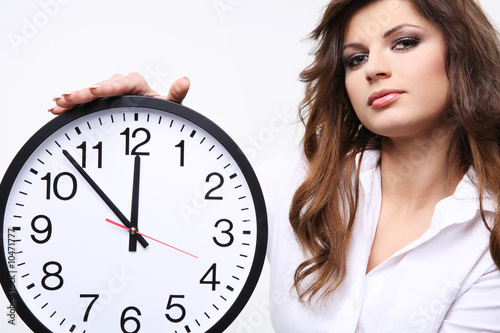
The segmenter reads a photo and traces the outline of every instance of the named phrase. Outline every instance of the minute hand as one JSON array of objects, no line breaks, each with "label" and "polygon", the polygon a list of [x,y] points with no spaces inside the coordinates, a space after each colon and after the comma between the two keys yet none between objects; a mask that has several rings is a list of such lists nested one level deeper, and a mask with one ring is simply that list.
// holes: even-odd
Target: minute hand
[{"label": "minute hand", "polygon": [[[136,155],[134,162],[134,169],[132,197],[131,212],[130,222],[134,226],[137,231],[138,225],[139,193],[140,171],[140,163],[141,165],[140,155]],[[131,231],[129,239],[129,251],[136,251],[137,240],[136,239]]]},{"label": "minute hand", "polygon": [[[76,161],[68,152],[69,151],[63,150],[64,155],[94,190],[108,206],[119,219],[123,224],[125,226],[130,229],[134,228],[132,224],[116,206],[109,198],[99,187],[80,165]],[[149,245],[142,235],[135,233],[133,235],[144,248],[145,248]]]}]

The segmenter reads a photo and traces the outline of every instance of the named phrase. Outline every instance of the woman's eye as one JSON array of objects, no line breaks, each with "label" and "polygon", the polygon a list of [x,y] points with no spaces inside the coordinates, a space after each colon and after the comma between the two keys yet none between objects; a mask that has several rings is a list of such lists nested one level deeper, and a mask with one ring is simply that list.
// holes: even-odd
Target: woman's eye
[{"label": "woman's eye", "polygon": [[407,50],[412,48],[416,46],[420,43],[420,39],[415,37],[404,37],[395,41],[394,46],[391,48],[394,50]]},{"label": "woman's eye", "polygon": [[367,60],[368,56],[366,55],[357,54],[349,57],[344,61],[345,66],[351,68],[358,66]]}]

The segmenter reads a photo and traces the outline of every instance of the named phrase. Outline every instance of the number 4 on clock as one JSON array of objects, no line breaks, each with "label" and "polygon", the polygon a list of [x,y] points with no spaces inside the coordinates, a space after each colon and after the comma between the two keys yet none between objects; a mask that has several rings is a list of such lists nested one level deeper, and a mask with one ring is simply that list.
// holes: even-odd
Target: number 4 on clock
[{"label": "number 4 on clock", "polygon": [[[203,276],[200,280],[200,284],[208,284],[212,285],[212,291],[215,291],[216,289],[216,285],[221,283],[220,282],[216,280],[216,264],[215,262]],[[211,280],[207,280],[207,279],[210,274],[211,274]]]}]

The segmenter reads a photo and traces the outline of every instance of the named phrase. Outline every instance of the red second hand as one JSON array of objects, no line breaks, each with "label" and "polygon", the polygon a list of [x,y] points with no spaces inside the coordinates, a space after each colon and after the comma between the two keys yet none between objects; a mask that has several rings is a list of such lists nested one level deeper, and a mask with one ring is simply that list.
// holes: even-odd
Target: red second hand
[{"label": "red second hand", "polygon": [[[146,235],[139,232],[135,232],[138,234],[157,242],[176,250],[186,254],[195,258],[199,258],[198,257],[189,253],[179,249],[175,247],[165,243]],[[126,227],[123,225],[106,218],[105,220],[110,223],[127,230],[130,230],[130,228]]]}]

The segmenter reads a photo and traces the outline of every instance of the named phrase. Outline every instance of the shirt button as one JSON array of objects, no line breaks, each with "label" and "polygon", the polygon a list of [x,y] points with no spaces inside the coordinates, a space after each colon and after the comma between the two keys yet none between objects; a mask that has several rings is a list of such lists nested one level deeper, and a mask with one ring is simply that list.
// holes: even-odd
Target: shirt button
[{"label": "shirt button", "polygon": [[358,301],[354,301],[353,304],[353,310],[357,310],[359,306],[359,302]]}]

